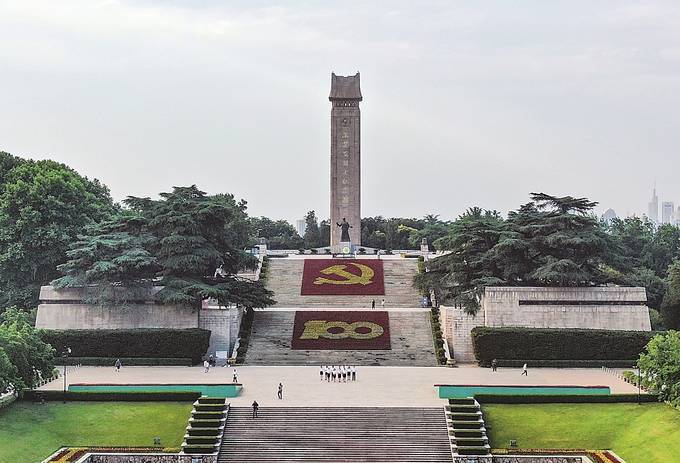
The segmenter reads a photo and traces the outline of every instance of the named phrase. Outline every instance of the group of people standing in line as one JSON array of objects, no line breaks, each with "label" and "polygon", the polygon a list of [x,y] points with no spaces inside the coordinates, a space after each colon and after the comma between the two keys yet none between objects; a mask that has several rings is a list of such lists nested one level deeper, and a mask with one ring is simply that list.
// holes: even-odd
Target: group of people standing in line
[{"label": "group of people standing in line", "polygon": [[336,382],[336,378],[338,382],[356,381],[356,366],[320,366],[320,381],[326,380],[328,382]]}]

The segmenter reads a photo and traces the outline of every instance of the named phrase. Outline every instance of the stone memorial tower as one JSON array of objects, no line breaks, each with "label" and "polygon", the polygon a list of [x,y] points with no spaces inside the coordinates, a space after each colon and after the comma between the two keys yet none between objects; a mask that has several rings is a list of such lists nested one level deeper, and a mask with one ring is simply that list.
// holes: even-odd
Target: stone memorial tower
[{"label": "stone memorial tower", "polygon": [[360,88],[360,75],[358,71],[355,76],[336,76],[333,72],[331,78],[331,88],[329,99],[332,103],[331,118],[331,154],[330,213],[331,247],[334,252],[339,252],[342,231],[339,225],[344,217],[350,226],[349,231],[351,243],[355,245],[361,245],[360,170],[360,114],[359,103],[362,99]]}]

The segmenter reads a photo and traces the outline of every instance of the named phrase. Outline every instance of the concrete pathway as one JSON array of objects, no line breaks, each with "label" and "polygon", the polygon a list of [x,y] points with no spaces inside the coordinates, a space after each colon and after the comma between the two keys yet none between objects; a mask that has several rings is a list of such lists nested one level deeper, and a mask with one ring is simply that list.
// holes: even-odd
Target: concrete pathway
[{"label": "concrete pathway", "polygon": [[[443,406],[444,402],[437,397],[436,384],[529,385],[610,386],[612,393],[636,393],[636,388],[599,369],[529,369],[529,376],[521,376],[521,369],[500,368],[495,374],[489,369],[472,366],[463,366],[458,368],[424,367],[358,367],[357,382],[329,383],[319,381],[319,369],[315,367],[293,366],[246,366],[237,368],[243,390],[240,396],[229,401],[235,406],[248,406],[256,399],[261,406],[309,406],[344,407],[351,406],[398,407],[416,407]],[[218,367],[205,374],[202,367],[123,367],[120,373],[116,373],[113,367],[82,367],[68,373],[68,383],[87,383],[132,384],[155,383],[162,384],[231,383],[233,368]],[[39,389],[62,390],[62,381],[57,379]],[[279,381],[284,385],[283,400],[278,400],[276,394]]]}]

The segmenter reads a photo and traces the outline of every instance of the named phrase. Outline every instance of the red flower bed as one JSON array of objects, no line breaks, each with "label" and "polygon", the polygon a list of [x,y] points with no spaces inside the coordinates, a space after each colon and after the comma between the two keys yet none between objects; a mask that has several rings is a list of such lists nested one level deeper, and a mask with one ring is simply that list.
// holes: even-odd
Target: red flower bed
[{"label": "red flower bed", "polygon": [[352,259],[305,259],[304,264],[303,276],[300,295],[385,295],[383,263],[381,260],[367,259],[356,260]]},{"label": "red flower bed", "polygon": [[391,349],[389,323],[389,317],[387,312],[377,311],[296,311],[291,348],[299,350],[387,350]]}]

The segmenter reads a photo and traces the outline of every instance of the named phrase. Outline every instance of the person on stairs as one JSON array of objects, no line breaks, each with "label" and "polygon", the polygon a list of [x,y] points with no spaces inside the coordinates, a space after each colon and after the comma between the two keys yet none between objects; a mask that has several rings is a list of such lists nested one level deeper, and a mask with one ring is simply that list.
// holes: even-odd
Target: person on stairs
[{"label": "person on stairs", "polygon": [[253,413],[252,415],[252,419],[257,418],[259,405],[255,400],[252,404]]},{"label": "person on stairs", "polygon": [[279,400],[282,400],[282,395],[283,387],[282,383],[279,383],[278,388],[278,390],[277,395]]}]

